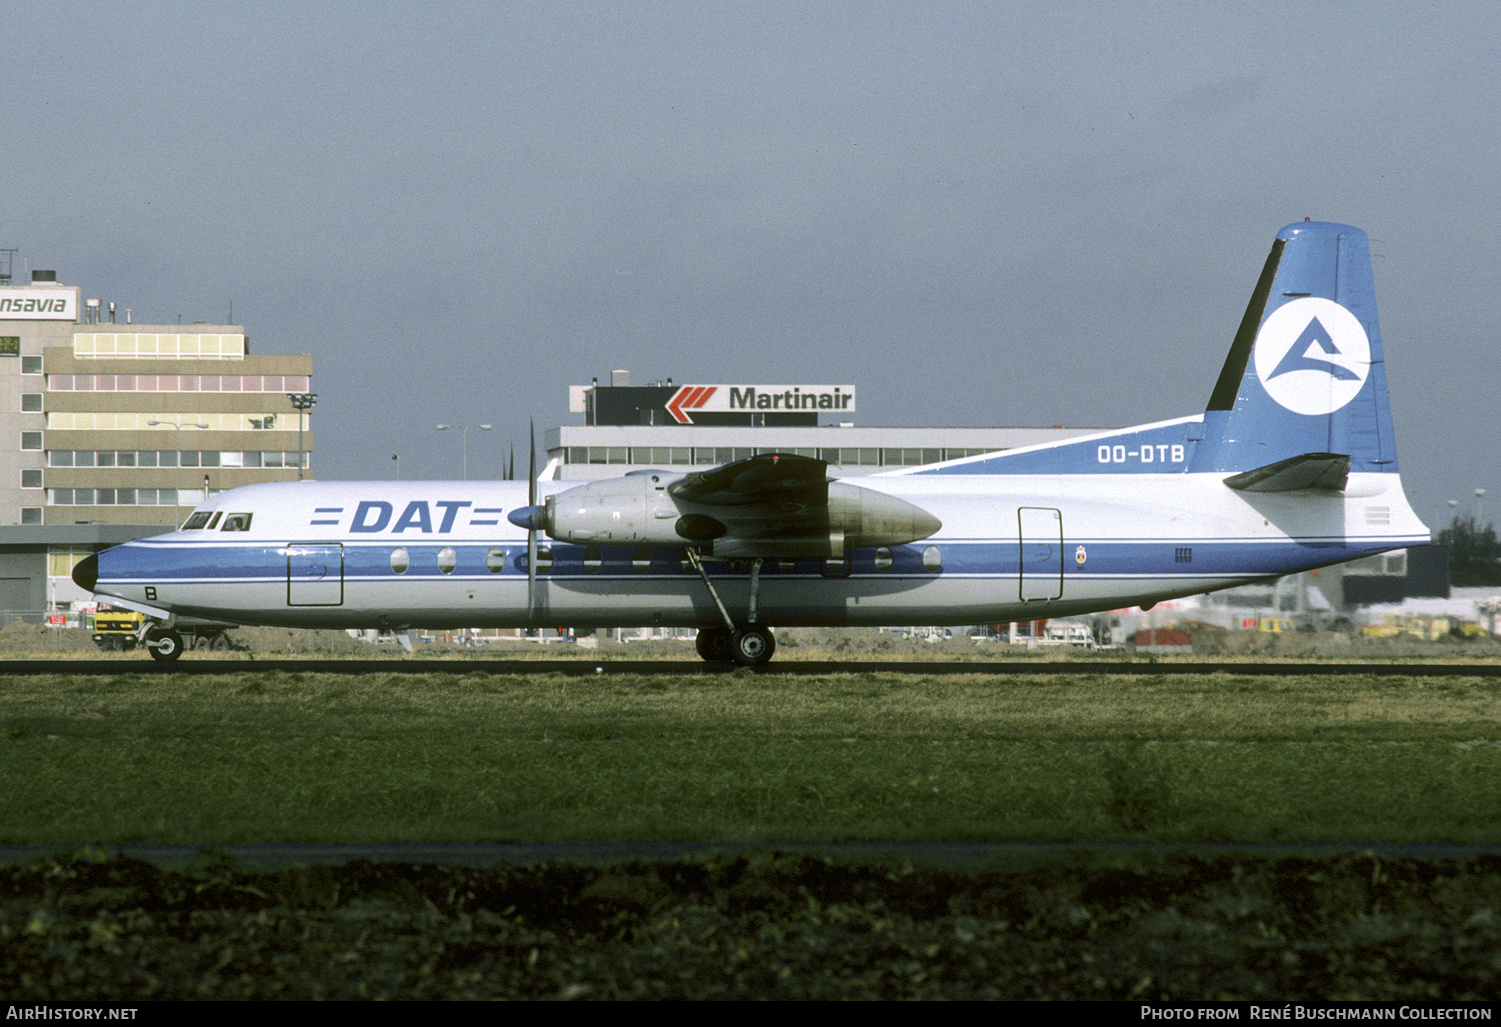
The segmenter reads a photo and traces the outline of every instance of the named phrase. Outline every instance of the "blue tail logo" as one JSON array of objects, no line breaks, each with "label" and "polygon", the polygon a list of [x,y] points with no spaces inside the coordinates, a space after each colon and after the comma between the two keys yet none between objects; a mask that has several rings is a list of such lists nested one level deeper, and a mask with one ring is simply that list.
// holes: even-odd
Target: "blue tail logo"
[{"label": "blue tail logo", "polygon": [[1300,415],[1326,416],[1344,407],[1359,394],[1370,372],[1371,350],[1368,335],[1357,317],[1338,303],[1326,298],[1304,297],[1281,305],[1263,324],[1257,336],[1254,353],[1255,370],[1267,394],[1282,407]]}]

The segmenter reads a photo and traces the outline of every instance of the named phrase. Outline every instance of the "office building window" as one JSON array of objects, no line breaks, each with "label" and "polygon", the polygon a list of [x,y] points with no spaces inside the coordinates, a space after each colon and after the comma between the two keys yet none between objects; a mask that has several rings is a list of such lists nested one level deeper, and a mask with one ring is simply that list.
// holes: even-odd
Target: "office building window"
[{"label": "office building window", "polygon": [[21,514],[21,524],[25,525],[32,524],[39,524],[43,523],[43,511],[41,507],[22,507],[20,512]]},{"label": "office building window", "polygon": [[279,393],[310,391],[310,378],[306,376],[258,375],[143,375],[121,374],[50,374],[48,378],[48,390],[58,392],[224,392]]},{"label": "office building window", "polygon": [[38,431],[24,431],[20,433],[20,449],[24,451],[38,451],[42,449],[43,443],[43,433]]},{"label": "office building window", "polygon": [[[124,505],[141,506],[192,506],[204,500],[202,487],[178,489],[105,489],[83,488],[54,488],[47,490],[48,505],[59,506]],[[219,490],[215,489],[210,494],[217,494]]]},{"label": "office building window", "polygon": [[43,473],[41,469],[21,469],[21,487],[24,489],[40,489],[43,485]]},{"label": "office building window", "polygon": [[41,375],[43,372],[42,361],[42,357],[38,355],[21,356],[21,373],[24,375]]},{"label": "office building window", "polygon": [[296,468],[300,460],[310,461],[311,453],[300,454],[294,451],[78,451],[48,450],[48,465],[54,467],[168,468],[174,467],[267,468]]},{"label": "office building window", "polygon": [[245,336],[237,333],[161,333],[79,332],[74,334],[74,356],[79,359],[147,359],[242,360],[245,355]]},{"label": "office building window", "polygon": [[[97,431],[103,430],[176,432],[174,425],[205,424],[212,430],[226,431],[267,430],[297,430],[297,421],[293,417],[280,422],[276,413],[253,414],[249,413],[204,412],[188,413],[170,411],[162,413],[148,412],[108,412],[52,411],[47,414],[47,427],[64,430]],[[304,420],[306,430],[312,430],[311,417]]]},{"label": "office building window", "polygon": [[23,393],[20,398],[21,402],[20,409],[23,412],[39,412],[43,410],[42,393]]}]

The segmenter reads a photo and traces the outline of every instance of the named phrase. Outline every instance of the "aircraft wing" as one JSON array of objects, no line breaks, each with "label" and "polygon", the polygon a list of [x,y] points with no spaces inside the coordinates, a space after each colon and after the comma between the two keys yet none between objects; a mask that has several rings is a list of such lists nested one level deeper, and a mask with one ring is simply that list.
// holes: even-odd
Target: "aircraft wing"
[{"label": "aircraft wing", "polygon": [[667,486],[668,493],[682,514],[673,527],[678,537],[692,541],[711,542],[715,555],[752,556],[840,555],[846,546],[895,545],[926,537],[942,527],[938,519],[905,501],[842,482],[831,483],[824,460],[786,453],[764,453],[700,472],[693,472]]},{"label": "aircraft wing", "polygon": [[827,462],[811,457],[778,453],[763,453],[700,472],[692,472],[668,486],[667,492],[675,498],[690,503],[714,506],[738,506],[765,505],[787,510],[824,506],[828,504]]}]

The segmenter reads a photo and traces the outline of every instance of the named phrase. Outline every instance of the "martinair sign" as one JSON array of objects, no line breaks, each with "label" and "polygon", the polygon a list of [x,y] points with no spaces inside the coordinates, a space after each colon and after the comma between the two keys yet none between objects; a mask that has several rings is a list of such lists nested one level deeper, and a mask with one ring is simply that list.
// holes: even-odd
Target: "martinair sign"
[{"label": "martinair sign", "polygon": [[61,320],[76,321],[78,317],[78,290],[73,288],[0,287],[0,320]]},{"label": "martinair sign", "polygon": [[693,424],[693,412],[852,412],[856,409],[854,385],[761,385],[683,385],[675,393],[665,406],[679,424]]}]

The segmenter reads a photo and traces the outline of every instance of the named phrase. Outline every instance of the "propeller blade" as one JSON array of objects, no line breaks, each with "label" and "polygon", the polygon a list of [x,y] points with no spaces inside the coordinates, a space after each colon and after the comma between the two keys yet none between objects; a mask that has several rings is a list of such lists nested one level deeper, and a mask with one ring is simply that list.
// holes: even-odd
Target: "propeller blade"
[{"label": "propeller blade", "polygon": [[[535,607],[537,544],[536,535],[538,518],[533,514],[528,520],[527,545],[528,558],[527,563],[527,615],[529,622],[534,615]],[[536,500],[537,476],[535,442],[535,424],[533,419],[530,426],[528,485],[528,508],[535,512]]]}]

